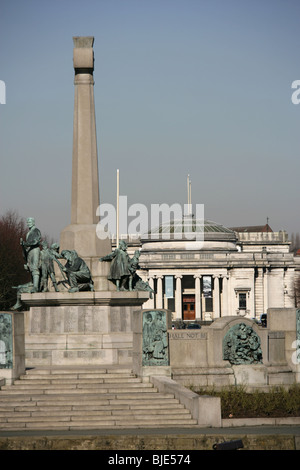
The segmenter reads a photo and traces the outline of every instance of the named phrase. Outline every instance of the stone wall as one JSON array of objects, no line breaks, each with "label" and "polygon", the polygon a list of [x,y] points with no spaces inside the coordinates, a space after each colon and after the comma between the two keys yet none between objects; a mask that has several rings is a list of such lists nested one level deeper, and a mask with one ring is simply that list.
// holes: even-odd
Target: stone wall
[{"label": "stone wall", "polygon": [[[262,327],[252,320],[241,317],[224,317],[217,319],[209,326],[204,326],[200,329],[194,330],[169,330],[170,363],[173,379],[186,386],[201,387],[220,387],[237,384],[242,384],[250,388],[263,387],[268,387],[276,385],[288,385],[299,381],[299,365],[296,360],[296,309],[269,309],[267,327]],[[253,330],[253,335],[258,337],[260,342],[261,360],[248,361],[243,359],[233,362],[224,359],[224,346],[223,341],[227,333],[240,323]]]},{"label": "stone wall", "polygon": [[143,457],[144,450],[153,451],[160,456],[157,451],[181,451],[176,456],[186,451],[184,455],[190,455],[190,462],[198,465],[200,454],[191,451],[212,450],[215,444],[237,439],[241,439],[243,443],[243,450],[300,450],[300,437],[296,434],[286,434],[282,433],[274,434],[244,432],[238,429],[234,433],[221,430],[217,433],[191,432],[168,433],[164,432],[145,433],[141,430],[124,433],[113,434],[108,432],[95,435],[81,436],[22,436],[0,437],[0,450],[90,450],[103,450],[108,452],[101,457],[101,461],[106,463],[110,457],[116,459],[122,450],[135,451],[135,456]]}]

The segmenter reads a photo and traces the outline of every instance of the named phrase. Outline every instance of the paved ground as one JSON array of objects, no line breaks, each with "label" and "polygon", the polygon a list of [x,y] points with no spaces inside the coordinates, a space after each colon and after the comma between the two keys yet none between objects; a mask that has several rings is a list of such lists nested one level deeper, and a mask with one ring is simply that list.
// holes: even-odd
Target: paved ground
[{"label": "paved ground", "polygon": [[46,430],[39,431],[35,430],[19,431],[0,431],[0,437],[31,436],[89,436],[87,435],[93,436],[97,435],[101,436],[110,435],[114,435],[118,436],[123,435],[165,435],[179,434],[182,435],[210,435],[214,434],[219,435],[247,435],[251,434],[260,435],[289,435],[300,436],[300,426],[251,426],[247,427],[214,428],[184,428],[180,429],[176,428],[169,428],[165,429],[161,428],[153,429],[146,428],[142,429],[116,429],[82,430],[62,431]]}]

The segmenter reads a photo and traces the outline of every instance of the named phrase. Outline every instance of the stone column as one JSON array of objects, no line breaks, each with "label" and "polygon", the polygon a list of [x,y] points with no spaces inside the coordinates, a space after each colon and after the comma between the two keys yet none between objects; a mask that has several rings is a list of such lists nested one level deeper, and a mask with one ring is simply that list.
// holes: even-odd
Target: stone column
[{"label": "stone column", "polygon": [[255,302],[255,271],[253,268],[252,272],[252,276],[251,274],[251,270],[249,273],[249,280],[251,280],[251,284],[252,284],[251,288],[247,295],[248,295],[249,303],[249,307],[247,307],[248,312],[245,312],[252,318],[256,317],[255,316],[256,305]]},{"label": "stone column", "polygon": [[[94,69],[93,37],[74,37],[73,61],[75,76],[74,83],[75,87],[74,108],[73,137],[72,182],[71,225],[67,226],[61,233],[60,248],[76,250],[82,258],[98,257],[108,254],[111,250],[111,243],[109,238],[105,237],[96,214],[100,202],[99,197],[98,163],[96,134],[93,73]],[[97,236],[96,230],[102,233],[102,239]]]},{"label": "stone column", "polygon": [[284,273],[283,268],[271,268],[268,274],[268,308],[284,308],[284,300],[283,279]]},{"label": "stone column", "polygon": [[254,283],[255,293],[255,314],[256,318],[260,318],[260,314],[264,313],[264,279],[263,268],[258,268],[257,271],[257,276]]},{"label": "stone column", "polygon": [[268,292],[269,271],[269,268],[266,268],[263,277],[263,298],[264,312],[262,313],[266,313],[269,307],[268,300],[269,297]]},{"label": "stone column", "polygon": [[182,285],[181,280],[183,276],[181,275],[175,275],[176,283],[175,299],[175,303],[176,319],[182,319]]},{"label": "stone column", "polygon": [[227,282],[228,302],[228,314],[229,316],[237,314],[236,313],[236,311],[234,307],[234,296],[235,296],[232,284],[232,272],[230,269],[226,272],[228,273],[227,278]]},{"label": "stone column", "polygon": [[219,282],[219,278],[218,276],[214,276],[214,280],[213,299],[213,318],[219,318],[220,316],[220,295]]},{"label": "stone column", "polygon": [[228,316],[228,278],[229,277],[225,276],[223,277],[223,281],[222,300],[222,316]]},{"label": "stone column", "polygon": [[201,295],[201,275],[196,275],[194,276],[195,280],[195,313],[196,319],[202,319],[202,314]]},{"label": "stone column", "polygon": [[284,275],[284,307],[287,308],[293,308],[295,305],[295,286],[294,284],[295,272],[294,268],[287,268],[287,269]]},{"label": "stone column", "polygon": [[[154,308],[154,295],[153,293],[152,299],[149,299],[146,304],[147,306],[143,307],[146,308]],[[153,277],[149,277],[148,281],[151,288],[154,290],[154,281]]]},{"label": "stone column", "polygon": [[163,308],[163,287],[162,282],[163,276],[157,276],[157,285],[156,302],[156,308],[158,309]]}]

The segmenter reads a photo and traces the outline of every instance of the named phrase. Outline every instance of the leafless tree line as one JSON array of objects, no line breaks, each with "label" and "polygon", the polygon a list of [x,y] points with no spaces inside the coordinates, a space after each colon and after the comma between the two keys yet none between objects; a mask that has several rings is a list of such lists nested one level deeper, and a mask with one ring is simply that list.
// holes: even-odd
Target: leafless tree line
[{"label": "leafless tree line", "polygon": [[[16,211],[10,210],[0,217],[0,311],[9,310],[16,300],[16,290],[12,287],[29,282],[31,281],[30,274],[24,268],[25,261],[24,260],[20,243],[20,238],[26,239],[28,228],[26,223],[26,219],[19,216]],[[47,235],[42,238],[47,240]]]}]

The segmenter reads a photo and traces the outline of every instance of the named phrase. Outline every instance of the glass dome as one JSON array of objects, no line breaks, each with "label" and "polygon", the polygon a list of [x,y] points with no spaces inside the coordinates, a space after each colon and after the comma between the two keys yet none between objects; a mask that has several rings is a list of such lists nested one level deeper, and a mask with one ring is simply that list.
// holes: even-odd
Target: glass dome
[{"label": "glass dome", "polygon": [[181,219],[176,219],[163,223],[155,228],[151,228],[151,230],[142,236],[142,239],[149,238],[154,238],[162,240],[165,238],[169,239],[172,238],[191,238],[191,235],[201,234],[206,239],[211,239],[215,238],[220,239],[235,239],[236,237],[234,232],[222,225],[212,221],[204,219],[196,219],[192,217],[184,217]]}]

